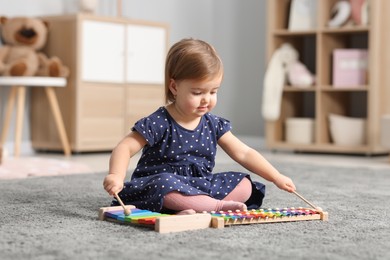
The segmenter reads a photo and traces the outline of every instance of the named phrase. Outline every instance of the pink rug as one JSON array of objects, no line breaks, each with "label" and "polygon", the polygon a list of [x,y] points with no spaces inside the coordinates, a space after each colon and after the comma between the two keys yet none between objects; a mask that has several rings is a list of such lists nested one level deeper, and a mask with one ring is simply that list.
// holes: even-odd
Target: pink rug
[{"label": "pink rug", "polygon": [[12,179],[32,177],[39,176],[53,176],[74,174],[87,173],[91,173],[93,172],[91,168],[83,163],[69,161],[67,160],[53,159],[37,157],[24,157],[16,158],[11,157],[4,159],[0,165],[0,179]]}]

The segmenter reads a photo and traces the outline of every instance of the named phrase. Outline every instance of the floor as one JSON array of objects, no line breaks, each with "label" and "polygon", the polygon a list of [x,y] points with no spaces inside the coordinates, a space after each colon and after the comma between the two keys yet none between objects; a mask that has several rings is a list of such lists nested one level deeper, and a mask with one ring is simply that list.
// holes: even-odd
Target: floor
[{"label": "floor", "polygon": [[[286,151],[282,151],[272,152],[265,148],[264,142],[262,139],[251,137],[240,137],[243,142],[259,151],[264,157],[272,162],[285,162],[326,165],[331,165],[341,167],[367,167],[377,169],[390,169],[390,159],[388,155],[378,156],[352,155],[319,154],[307,153],[297,153]],[[81,162],[86,164],[93,170],[97,172],[108,171],[109,160],[110,156],[109,151],[104,153],[88,153],[74,154],[70,157],[66,158],[60,154],[44,153],[35,153],[31,156],[42,157],[60,158],[77,162]],[[216,163],[225,163],[231,160],[220,148],[217,154]],[[133,157],[128,168],[134,168],[140,155],[138,154]]]}]

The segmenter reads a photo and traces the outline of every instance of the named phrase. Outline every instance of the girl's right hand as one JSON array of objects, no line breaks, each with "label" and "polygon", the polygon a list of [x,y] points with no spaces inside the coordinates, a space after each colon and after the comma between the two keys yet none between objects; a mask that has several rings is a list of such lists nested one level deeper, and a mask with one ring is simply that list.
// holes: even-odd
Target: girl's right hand
[{"label": "girl's right hand", "polygon": [[103,182],[104,189],[108,192],[110,196],[114,196],[115,193],[119,193],[123,188],[124,183],[123,182],[122,178],[115,174],[108,174],[105,178]]}]

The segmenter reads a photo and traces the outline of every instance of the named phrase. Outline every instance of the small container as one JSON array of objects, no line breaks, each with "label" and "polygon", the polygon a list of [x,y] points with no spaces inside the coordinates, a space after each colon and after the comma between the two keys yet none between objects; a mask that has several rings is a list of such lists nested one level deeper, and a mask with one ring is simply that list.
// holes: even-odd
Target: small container
[{"label": "small container", "polygon": [[342,87],[355,87],[362,86],[367,84],[368,58],[368,51],[364,49],[335,49],[333,52],[333,81],[332,83],[335,88]]},{"label": "small container", "polygon": [[294,117],[292,118],[287,118],[285,122],[286,136],[286,142],[290,143],[301,144],[309,144],[313,143],[314,139],[314,119],[312,118],[304,118]]},{"label": "small container", "polygon": [[343,115],[330,114],[329,116],[330,128],[330,132],[333,143],[337,145],[348,146],[358,146],[362,145],[366,143],[366,120],[363,118],[357,118],[342,116]]}]

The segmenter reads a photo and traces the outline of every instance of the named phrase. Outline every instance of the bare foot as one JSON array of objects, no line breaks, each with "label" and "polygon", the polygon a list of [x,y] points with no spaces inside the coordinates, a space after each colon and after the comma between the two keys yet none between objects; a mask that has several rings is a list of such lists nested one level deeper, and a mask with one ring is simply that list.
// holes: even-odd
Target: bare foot
[{"label": "bare foot", "polygon": [[176,215],[189,215],[196,214],[196,211],[192,209],[186,209],[188,210],[183,210],[176,213]]},{"label": "bare foot", "polygon": [[223,211],[234,210],[238,210],[242,211],[247,210],[247,208],[246,204],[240,202],[234,201],[222,201],[223,203],[221,207],[222,212]]}]

